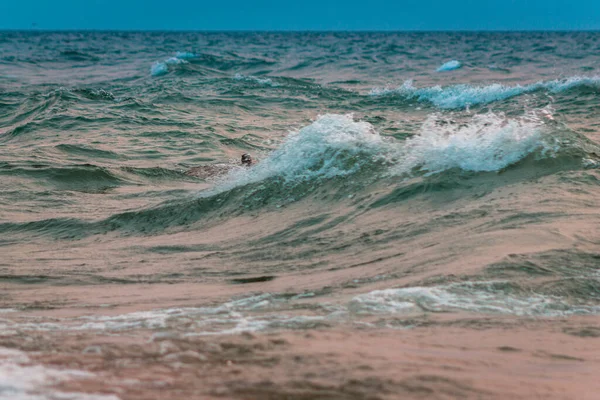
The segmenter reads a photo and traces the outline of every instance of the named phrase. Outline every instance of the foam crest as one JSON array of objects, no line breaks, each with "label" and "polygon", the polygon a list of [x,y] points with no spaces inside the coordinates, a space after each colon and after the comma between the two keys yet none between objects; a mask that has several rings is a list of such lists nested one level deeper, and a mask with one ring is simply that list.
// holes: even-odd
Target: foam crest
[{"label": "foam crest", "polygon": [[198,55],[194,54],[196,53],[186,52],[177,52],[175,55],[176,58],[184,60],[185,59],[191,59],[198,58]]},{"label": "foam crest", "polygon": [[270,79],[268,78],[261,78],[253,76],[248,76],[238,73],[236,74],[235,74],[233,79],[239,81],[244,81],[258,84],[263,86],[267,86],[276,87],[279,85],[275,83]]},{"label": "foam crest", "polygon": [[498,171],[534,153],[539,158],[553,157],[560,148],[560,141],[549,133],[545,126],[545,119],[549,119],[550,111],[544,109],[531,112],[519,118],[509,118],[499,112],[473,116],[469,121],[459,123],[436,114],[428,116],[417,134],[403,141],[383,140],[371,124],[363,121],[354,121],[351,115],[324,115],[310,125],[290,134],[279,148],[269,153],[267,157],[251,168],[236,168],[219,180],[214,188],[201,194],[206,197],[248,184],[260,182],[276,176],[285,183],[298,183],[351,175],[362,169],[376,166],[385,168],[387,175],[408,177],[417,174],[431,175],[455,168],[465,171],[481,172]]},{"label": "foam crest", "polygon": [[432,287],[413,287],[394,289],[379,290],[354,297],[349,305],[351,310],[358,313],[406,313],[427,311],[434,312],[462,311],[491,314],[502,314],[522,316],[536,316],[555,317],[579,314],[579,315],[596,314],[600,312],[600,306],[588,304],[573,305],[558,297],[535,294],[525,295],[516,294],[504,289],[504,282],[480,282],[476,283],[463,283]]},{"label": "foam crest", "polygon": [[359,121],[354,121],[352,115],[342,115],[328,114],[320,117],[310,125],[289,134],[282,145],[277,149],[271,152],[266,159],[250,169],[240,168],[233,171],[220,183],[219,188],[222,191],[245,184],[262,181],[268,178],[277,176],[283,179],[286,183],[307,181],[322,178],[330,178],[353,174],[363,166],[372,163],[377,156],[378,150],[385,149],[385,143],[370,123]]},{"label": "foam crest", "polygon": [[195,58],[197,56],[193,53],[177,52],[175,56],[167,59],[161,62],[155,62],[151,67],[151,76],[159,76],[167,74],[169,71],[169,65],[173,65],[184,64],[188,63],[187,59]]},{"label": "foam crest", "polygon": [[151,67],[151,75],[154,76],[159,76],[164,75],[168,73],[168,66],[163,62],[155,62]]},{"label": "foam crest", "polygon": [[450,71],[458,69],[462,67],[462,65],[459,61],[455,60],[452,60],[445,63],[439,67],[436,71],[439,72],[443,72]]},{"label": "foam crest", "polygon": [[547,81],[542,81],[524,86],[520,85],[508,86],[496,83],[489,85],[481,86],[462,84],[444,87],[438,86],[419,88],[415,87],[412,80],[406,81],[400,86],[394,89],[386,88],[375,88],[369,93],[373,96],[387,96],[394,95],[421,102],[428,102],[442,109],[460,109],[475,105],[487,104],[508,99],[514,97],[541,90],[546,90],[551,93],[558,93],[577,88],[585,87],[600,88],[600,77],[572,77],[564,79]]},{"label": "foam crest", "polygon": [[462,124],[444,120],[438,115],[432,115],[424,122],[418,134],[406,140],[400,151],[398,163],[392,169],[393,174],[408,174],[415,168],[430,175],[454,168],[459,168],[466,171],[497,171],[517,162],[537,150],[550,151],[551,146],[543,133],[543,122],[533,112],[519,119],[508,119],[502,114],[488,113],[483,115],[476,115],[468,123]]}]

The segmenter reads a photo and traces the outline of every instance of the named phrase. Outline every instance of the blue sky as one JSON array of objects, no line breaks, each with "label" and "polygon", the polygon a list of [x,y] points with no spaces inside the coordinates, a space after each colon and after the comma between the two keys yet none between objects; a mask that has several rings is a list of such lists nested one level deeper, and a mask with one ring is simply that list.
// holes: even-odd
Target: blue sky
[{"label": "blue sky", "polygon": [[29,29],[35,21],[39,29],[191,30],[545,30],[600,29],[600,0],[364,0],[303,0],[299,1],[247,0],[6,0],[0,0],[0,29]]}]

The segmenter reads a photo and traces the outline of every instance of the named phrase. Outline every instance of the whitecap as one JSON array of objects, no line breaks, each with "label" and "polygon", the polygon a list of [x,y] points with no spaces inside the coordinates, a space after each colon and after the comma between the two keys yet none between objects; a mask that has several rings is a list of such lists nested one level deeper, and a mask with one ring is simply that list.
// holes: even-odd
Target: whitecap
[{"label": "whitecap", "polygon": [[177,54],[173,57],[168,58],[161,62],[155,62],[151,67],[151,76],[161,76],[167,74],[169,71],[169,65],[173,65],[184,64],[188,63],[187,58],[194,58],[190,56],[196,56],[191,53],[175,53]]},{"label": "whitecap", "polygon": [[330,178],[350,175],[359,170],[362,166],[370,164],[384,156],[386,148],[386,144],[370,123],[362,121],[354,121],[352,115],[343,115],[327,114],[317,118],[313,123],[299,130],[290,133],[280,147],[274,150],[262,161],[250,169],[240,168],[234,170],[224,177],[212,191],[204,192],[203,195],[207,196],[239,186],[261,181],[276,176],[288,183],[297,183],[322,178]]},{"label": "whitecap", "polygon": [[194,53],[188,52],[177,52],[175,55],[176,58],[181,59],[191,59],[196,58],[199,56]]},{"label": "whitecap", "polygon": [[590,304],[576,305],[569,304],[564,298],[534,294],[524,295],[502,290],[502,282],[476,282],[474,283],[463,283],[429,287],[412,287],[380,290],[374,291],[354,297],[349,305],[350,310],[360,314],[365,313],[369,314],[408,313],[427,311],[432,312],[463,311],[488,314],[503,314],[521,316],[535,316],[556,317],[579,314],[596,314],[600,312],[600,306]]},{"label": "whitecap", "polygon": [[387,96],[394,95],[403,97],[410,100],[414,99],[421,102],[429,102],[440,109],[457,109],[464,108],[474,105],[486,104],[507,99],[540,90],[547,90],[552,93],[558,93],[580,87],[600,88],[600,77],[577,77],[547,81],[542,81],[524,86],[520,85],[509,86],[496,83],[490,85],[480,86],[464,84],[443,87],[439,86],[419,88],[415,87],[412,80],[405,81],[402,85],[394,89],[386,88],[375,88],[370,91],[370,96]]},{"label": "whitecap", "polygon": [[435,114],[428,117],[419,130],[418,134],[406,140],[399,151],[397,164],[391,167],[391,172],[397,175],[410,174],[413,169],[432,174],[455,168],[467,171],[481,172],[486,171],[497,171],[517,162],[535,151],[546,157],[553,156],[553,152],[557,150],[554,139],[544,131],[544,123],[537,113],[532,112],[520,118],[509,119],[502,113],[490,113],[473,116],[467,123],[459,123],[445,120],[439,115]]},{"label": "whitecap", "polygon": [[278,85],[275,83],[269,78],[261,78],[253,76],[248,76],[238,73],[236,73],[233,78],[233,80],[250,82],[265,86],[277,87]]},{"label": "whitecap", "polygon": [[168,66],[163,62],[156,62],[152,65],[151,70],[151,75],[154,76],[159,76],[164,75],[168,73]]},{"label": "whitecap", "polygon": [[458,69],[462,67],[462,65],[459,61],[455,60],[452,60],[445,63],[439,67],[436,71],[439,72],[443,72],[450,71]]}]

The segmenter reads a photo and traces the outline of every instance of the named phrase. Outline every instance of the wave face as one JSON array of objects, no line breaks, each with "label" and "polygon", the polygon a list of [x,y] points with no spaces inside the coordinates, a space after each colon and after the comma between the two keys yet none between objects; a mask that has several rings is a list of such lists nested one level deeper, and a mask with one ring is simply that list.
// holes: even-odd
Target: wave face
[{"label": "wave face", "polygon": [[[372,330],[394,343],[417,343],[414,354],[450,354],[483,343],[473,365],[495,353],[495,346],[521,346],[529,336],[531,347],[501,355],[500,360],[533,357],[521,365],[539,366],[543,356],[537,338],[567,344],[565,355],[592,338],[571,346],[570,338],[600,335],[593,323],[600,314],[599,234],[600,162],[600,33],[404,33],[0,32],[0,398],[3,384],[23,398],[47,393],[54,398],[111,399],[110,391],[93,395],[99,377],[109,377],[123,397],[152,398],[143,384],[122,384],[117,379],[139,367],[139,382],[162,381],[145,373],[174,370],[183,381],[188,372],[196,378],[216,365],[240,369],[239,382],[248,369],[305,365],[316,354],[286,362],[282,355],[297,354],[295,344],[317,340],[294,330],[351,341],[372,351]],[[449,370],[422,358],[426,379],[397,384],[367,382],[374,396],[440,384],[439,398],[467,386],[474,376],[456,367],[457,386],[441,375]],[[289,391],[255,392],[255,397],[285,398],[301,392],[307,397],[369,398],[344,371],[318,369],[332,364],[317,357],[317,376],[344,376],[341,386],[295,385]],[[95,374],[78,383],[72,374],[34,363],[63,359],[74,370],[93,368]],[[19,353],[4,354],[1,346],[36,352],[20,364]],[[51,393],[47,380],[26,377],[30,371],[57,377]],[[374,353],[362,360],[342,358],[349,366],[380,358]],[[207,397],[234,397],[234,393],[198,391]],[[530,398],[512,391],[488,398]],[[456,340],[449,349],[435,347],[447,336]],[[597,370],[586,355],[576,364]],[[241,165],[245,152],[253,159],[252,165]],[[192,386],[181,386],[179,393],[192,393]],[[360,375],[382,370],[380,363]],[[194,369],[183,365],[193,359]]]}]

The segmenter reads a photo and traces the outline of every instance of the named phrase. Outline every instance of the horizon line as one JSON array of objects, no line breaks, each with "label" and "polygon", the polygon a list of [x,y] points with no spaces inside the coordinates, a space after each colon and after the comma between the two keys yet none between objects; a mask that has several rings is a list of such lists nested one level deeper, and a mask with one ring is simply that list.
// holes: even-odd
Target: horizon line
[{"label": "horizon line", "polygon": [[406,30],[394,29],[307,29],[300,30],[294,29],[275,29],[271,30],[267,29],[107,29],[85,28],[67,29],[23,28],[0,28],[0,32],[29,32],[49,33],[72,32],[125,33],[146,33],[150,32],[155,33],[576,33],[580,32],[585,33],[589,33],[600,32],[600,28],[594,29],[558,29],[554,30],[534,29],[459,29],[455,30],[441,29],[410,29]]}]

